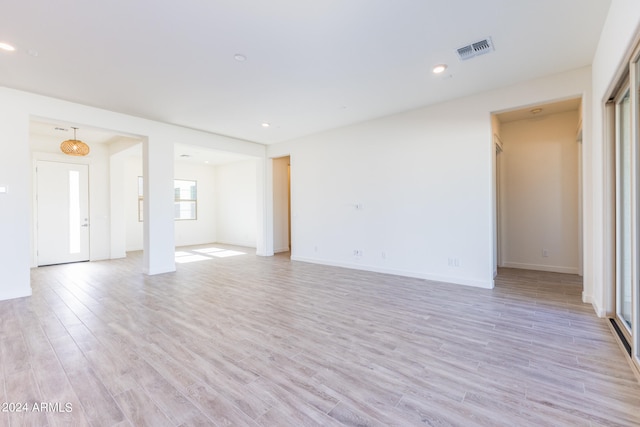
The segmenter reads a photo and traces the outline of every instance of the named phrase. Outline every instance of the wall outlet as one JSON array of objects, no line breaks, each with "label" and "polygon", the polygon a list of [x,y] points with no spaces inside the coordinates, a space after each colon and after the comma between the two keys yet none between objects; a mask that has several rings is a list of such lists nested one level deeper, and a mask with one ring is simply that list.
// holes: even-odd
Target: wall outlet
[{"label": "wall outlet", "polygon": [[385,251],[382,251],[381,253],[381,257],[382,259],[386,259],[387,257],[387,255]]},{"label": "wall outlet", "polygon": [[363,255],[363,251],[358,249],[354,249],[353,251],[353,255],[356,256],[361,256]]},{"label": "wall outlet", "polygon": [[542,257],[547,257],[549,256],[548,249],[544,249],[543,247],[542,252]]},{"label": "wall outlet", "polygon": [[459,258],[448,258],[448,266],[451,267],[456,267],[456,268],[461,266],[461,262]]}]

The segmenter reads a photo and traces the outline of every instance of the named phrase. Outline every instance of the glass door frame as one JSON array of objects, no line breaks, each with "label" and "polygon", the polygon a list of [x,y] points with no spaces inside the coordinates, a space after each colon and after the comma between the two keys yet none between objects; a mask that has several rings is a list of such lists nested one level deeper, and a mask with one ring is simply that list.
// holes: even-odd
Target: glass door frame
[{"label": "glass door frame", "polygon": [[[605,222],[610,225],[609,232],[605,237],[609,250],[605,251],[606,264],[612,269],[605,272],[611,281],[610,292],[605,293],[607,311],[616,332],[627,345],[625,349],[628,353],[636,374],[640,379],[640,44],[635,47],[619,71],[617,82],[611,91],[608,100],[604,100],[605,122],[605,139],[610,142],[603,153],[607,159],[606,163],[611,172],[605,180],[604,185],[611,191],[607,204],[611,209],[605,209]],[[621,187],[623,191],[628,191],[626,203],[628,227],[622,227],[619,220],[621,215],[620,204],[620,157],[619,153],[620,141],[620,105],[628,91],[629,95],[629,112],[627,116],[628,122],[624,124],[628,130],[629,155],[628,188]],[[626,244],[628,268],[627,273],[629,277],[631,303],[629,317],[627,308],[628,325],[621,315],[620,294],[621,259],[620,244],[625,242],[623,237],[629,239]]]},{"label": "glass door frame", "polygon": [[640,46],[637,46],[630,61],[629,69],[631,113],[630,116],[630,135],[632,147],[633,164],[632,185],[635,187],[632,192],[632,205],[635,209],[633,219],[635,223],[633,238],[635,238],[634,250],[635,249],[633,281],[631,293],[632,304],[631,311],[632,334],[631,341],[632,353],[631,357],[636,369],[640,372],[640,275],[638,271],[640,267],[640,252],[639,248],[640,236],[639,230],[640,218],[640,174],[638,170],[640,167],[640,130]]},{"label": "glass door frame", "polygon": [[[631,135],[631,122],[627,123],[624,118],[630,119],[630,115],[623,108],[625,100],[629,100],[628,109],[632,108],[630,103],[632,96],[628,77],[618,91],[614,100],[615,110],[614,118],[615,142],[615,237],[616,244],[615,271],[615,318],[621,331],[630,345],[636,329],[631,318],[625,319],[622,299],[626,296],[626,292],[633,294],[637,263],[633,261],[637,258],[636,254],[637,240],[635,230],[637,221],[634,220],[637,212],[634,194],[638,189],[636,184],[636,152]],[[624,295],[621,290],[629,286]],[[634,296],[630,296],[632,302]],[[628,131],[628,135],[623,134]]]}]

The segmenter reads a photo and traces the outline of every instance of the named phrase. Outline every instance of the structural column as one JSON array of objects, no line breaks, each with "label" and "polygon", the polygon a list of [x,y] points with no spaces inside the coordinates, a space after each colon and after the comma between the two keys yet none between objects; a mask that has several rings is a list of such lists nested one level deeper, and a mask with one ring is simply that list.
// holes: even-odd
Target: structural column
[{"label": "structural column", "polygon": [[143,143],[143,211],[144,224],[143,228],[144,236],[144,260],[143,270],[146,275],[153,275],[175,271],[174,197],[174,170],[173,141],[164,139],[160,136],[150,136]]},{"label": "structural column", "polygon": [[0,97],[0,143],[3,153],[0,157],[0,237],[0,300],[22,297],[31,295],[30,277],[30,259],[31,181],[30,174],[33,169],[30,162],[29,147],[29,115],[18,102],[12,103],[11,96]]},{"label": "structural column", "polygon": [[273,167],[272,169],[273,160],[268,158],[261,158],[256,160],[257,172],[257,231],[256,254],[259,256],[270,256],[274,255],[273,246]]}]

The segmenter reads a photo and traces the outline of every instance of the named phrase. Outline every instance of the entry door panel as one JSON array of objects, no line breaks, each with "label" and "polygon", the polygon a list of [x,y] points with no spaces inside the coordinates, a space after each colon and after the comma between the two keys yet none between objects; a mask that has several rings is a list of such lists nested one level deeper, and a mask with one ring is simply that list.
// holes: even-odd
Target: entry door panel
[{"label": "entry door panel", "polygon": [[88,181],[88,166],[84,165],[45,161],[37,161],[37,262],[39,266],[84,261],[89,261],[89,204]]}]

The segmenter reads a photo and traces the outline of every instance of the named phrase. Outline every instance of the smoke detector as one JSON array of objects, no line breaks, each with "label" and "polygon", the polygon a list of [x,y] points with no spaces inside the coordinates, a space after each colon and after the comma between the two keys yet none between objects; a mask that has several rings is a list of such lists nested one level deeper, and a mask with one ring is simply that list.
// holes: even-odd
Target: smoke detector
[{"label": "smoke detector", "polygon": [[474,42],[456,49],[457,55],[460,60],[467,60],[477,56],[485,54],[494,51],[494,47],[491,38],[487,36],[487,38]]}]

